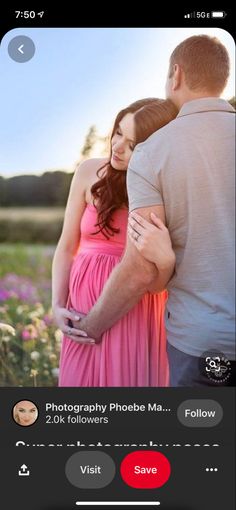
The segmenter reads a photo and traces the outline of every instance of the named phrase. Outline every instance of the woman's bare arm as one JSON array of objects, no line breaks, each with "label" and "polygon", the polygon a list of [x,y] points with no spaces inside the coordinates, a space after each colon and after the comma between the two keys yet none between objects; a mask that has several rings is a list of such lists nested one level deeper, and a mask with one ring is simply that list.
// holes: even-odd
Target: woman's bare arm
[{"label": "woman's bare arm", "polygon": [[[96,164],[96,160],[87,160],[78,167],[73,177],[70,190],[65,213],[63,228],[53,259],[52,272],[52,305],[54,316],[58,326],[64,333],[68,333],[68,319],[72,319],[78,318],[77,314],[66,309],[66,304],[68,299],[69,287],[69,280],[72,263],[75,255],[78,249],[80,238],[80,227],[81,221],[86,205],[86,192],[88,188],[88,184],[91,179],[91,172]],[[72,333],[75,334],[74,328]],[[81,339],[83,342],[85,339]]]}]

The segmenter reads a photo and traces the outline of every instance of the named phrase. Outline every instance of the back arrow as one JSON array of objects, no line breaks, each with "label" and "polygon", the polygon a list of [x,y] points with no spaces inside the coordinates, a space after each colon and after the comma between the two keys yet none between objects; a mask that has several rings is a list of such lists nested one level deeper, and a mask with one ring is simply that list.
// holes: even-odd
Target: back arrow
[{"label": "back arrow", "polygon": [[22,49],[24,46],[24,44],[20,45],[20,47],[18,49],[18,50],[21,54],[25,54],[24,53],[22,50]]}]

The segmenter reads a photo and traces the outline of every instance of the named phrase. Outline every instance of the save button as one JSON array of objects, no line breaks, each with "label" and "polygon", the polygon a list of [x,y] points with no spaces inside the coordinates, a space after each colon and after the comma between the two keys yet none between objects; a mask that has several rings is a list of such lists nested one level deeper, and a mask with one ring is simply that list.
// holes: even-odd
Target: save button
[{"label": "save button", "polygon": [[162,453],[154,451],[141,451],[132,452],[126,456],[121,463],[120,470],[121,476],[124,482],[132,488],[143,489],[148,489],[159,488],[167,482],[170,476],[171,470],[170,462]]}]

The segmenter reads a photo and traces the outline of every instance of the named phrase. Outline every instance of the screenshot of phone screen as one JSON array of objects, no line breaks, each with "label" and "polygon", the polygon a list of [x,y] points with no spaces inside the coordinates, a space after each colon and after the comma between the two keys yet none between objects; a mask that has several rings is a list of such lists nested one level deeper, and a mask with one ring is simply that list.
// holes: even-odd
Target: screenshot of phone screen
[{"label": "screenshot of phone screen", "polygon": [[233,510],[235,505],[235,405],[234,266],[234,187],[235,45],[232,29],[232,11],[181,9],[171,22],[167,11],[161,20],[138,21],[136,26],[81,22],[72,11],[59,15],[50,9],[26,11],[9,9],[1,22],[0,69],[0,384],[1,509],[68,510],[78,507],[147,507],[171,510]]}]

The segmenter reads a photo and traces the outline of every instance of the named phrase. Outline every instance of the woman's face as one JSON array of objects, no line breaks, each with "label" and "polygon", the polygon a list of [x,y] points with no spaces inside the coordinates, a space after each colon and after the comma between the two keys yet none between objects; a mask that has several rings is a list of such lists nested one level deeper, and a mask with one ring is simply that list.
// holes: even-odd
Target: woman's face
[{"label": "woman's face", "polygon": [[111,164],[114,169],[122,171],[126,171],[135,145],[135,132],[134,115],[131,113],[127,113],[121,120],[112,138],[111,143],[112,153],[111,160]]},{"label": "woman's face", "polygon": [[36,406],[31,402],[27,401],[22,401],[17,404],[16,405],[16,412],[18,416],[19,420],[19,424],[23,426],[27,426],[33,424],[37,418],[38,414]]}]

